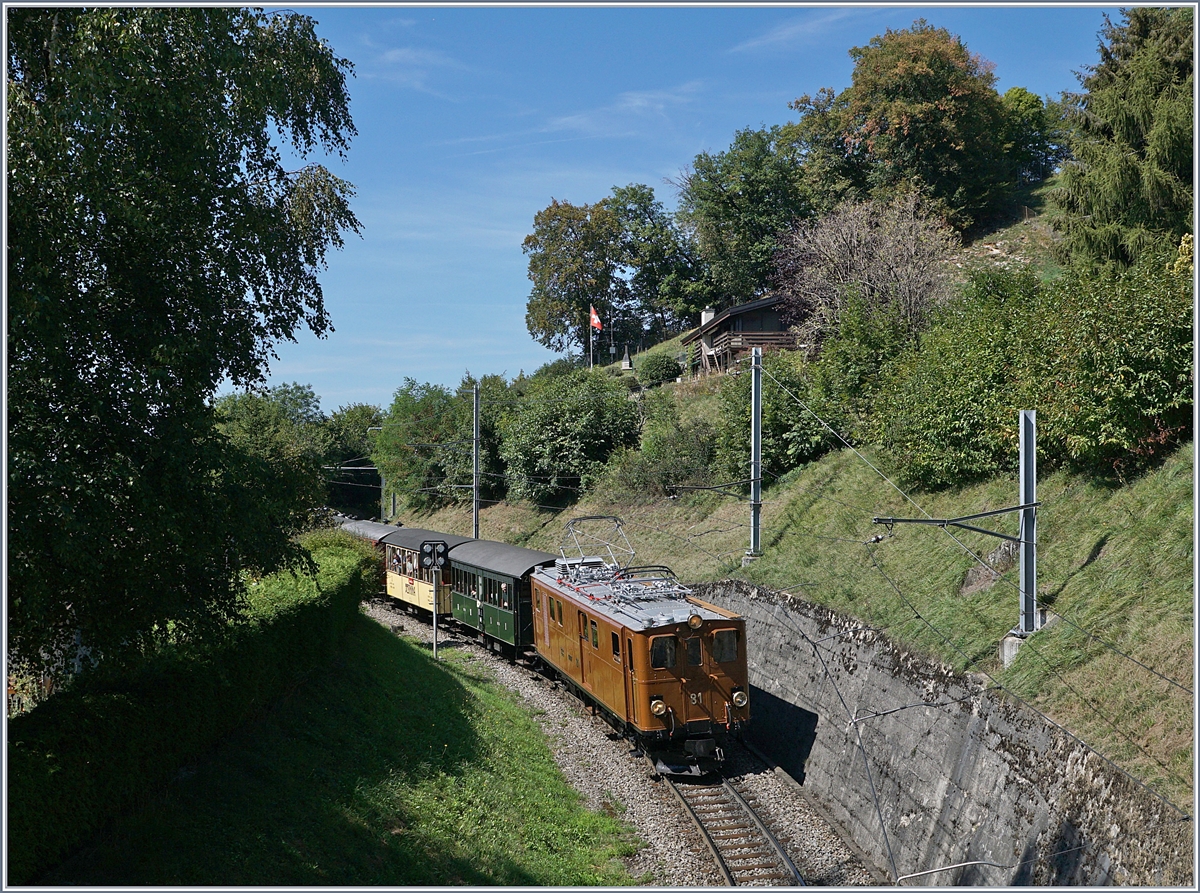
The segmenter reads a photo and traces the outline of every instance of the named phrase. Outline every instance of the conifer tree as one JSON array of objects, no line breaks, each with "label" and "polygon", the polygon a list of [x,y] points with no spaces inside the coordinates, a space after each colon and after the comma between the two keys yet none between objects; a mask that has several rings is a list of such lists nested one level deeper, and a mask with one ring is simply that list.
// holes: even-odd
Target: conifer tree
[{"label": "conifer tree", "polygon": [[1175,244],[1193,228],[1193,14],[1190,8],[1136,8],[1123,11],[1125,23],[1117,25],[1108,20],[1101,32],[1100,62],[1080,78],[1086,92],[1073,97],[1073,160],[1064,167],[1060,186],[1052,199],[1067,214],[1059,225],[1066,234],[1061,253],[1072,261],[1131,264],[1150,246],[1165,239]]}]

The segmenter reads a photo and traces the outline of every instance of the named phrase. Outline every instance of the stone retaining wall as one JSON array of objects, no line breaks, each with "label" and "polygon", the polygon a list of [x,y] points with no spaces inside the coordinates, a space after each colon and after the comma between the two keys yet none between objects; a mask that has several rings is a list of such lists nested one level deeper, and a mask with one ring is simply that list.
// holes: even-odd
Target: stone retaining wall
[{"label": "stone retaining wall", "polygon": [[902,652],[883,635],[822,607],[735,580],[695,586],[696,596],[744,615],[749,643],[752,723],[748,738],[820,800],[857,845],[892,881],[926,871],[906,882],[917,886],[1050,884],[1194,886],[1194,823],[1038,714],[998,695],[984,676],[958,674],[944,665]]}]

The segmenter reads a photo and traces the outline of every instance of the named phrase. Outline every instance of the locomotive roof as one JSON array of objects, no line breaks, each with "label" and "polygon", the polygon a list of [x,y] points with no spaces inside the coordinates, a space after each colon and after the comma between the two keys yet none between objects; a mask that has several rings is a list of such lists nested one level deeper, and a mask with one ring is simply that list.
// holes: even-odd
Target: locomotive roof
[{"label": "locomotive roof", "polygon": [[713,610],[711,606],[688,599],[691,591],[680,584],[669,569],[664,567],[624,568],[585,558],[581,561],[559,559],[555,566],[539,569],[533,574],[541,583],[584,603],[616,624],[637,629],[646,629],[685,623],[691,614],[699,614],[705,621],[730,619],[730,615]]},{"label": "locomotive roof", "polygon": [[498,542],[480,539],[464,543],[454,548],[451,557],[452,561],[467,564],[515,578],[523,577],[531,568],[555,563],[557,555]]},{"label": "locomotive roof", "polygon": [[393,532],[382,538],[381,542],[394,546],[418,552],[422,543],[426,541],[441,541],[447,544],[448,549],[453,549],[461,544],[473,541],[474,538],[418,528],[395,528]]},{"label": "locomotive roof", "polygon": [[344,529],[353,534],[362,538],[367,539],[374,543],[378,543],[386,536],[400,529],[396,526],[377,522],[346,518],[339,524]]}]

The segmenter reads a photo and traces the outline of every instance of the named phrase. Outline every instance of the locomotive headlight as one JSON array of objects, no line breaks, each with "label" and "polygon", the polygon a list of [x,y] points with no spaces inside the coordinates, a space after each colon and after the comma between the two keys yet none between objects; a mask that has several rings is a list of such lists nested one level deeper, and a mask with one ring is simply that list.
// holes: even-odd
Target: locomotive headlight
[{"label": "locomotive headlight", "polygon": [[667,707],[664,701],[660,698],[651,700],[650,709],[653,715],[658,716],[662,716],[667,712]]},{"label": "locomotive headlight", "polygon": [[703,623],[703,619],[698,613],[693,613],[688,618],[687,622],[689,627],[694,630],[699,629]]},{"label": "locomotive headlight", "polygon": [[745,691],[740,689],[733,692],[731,699],[735,707],[742,708],[748,704],[748,697]]}]

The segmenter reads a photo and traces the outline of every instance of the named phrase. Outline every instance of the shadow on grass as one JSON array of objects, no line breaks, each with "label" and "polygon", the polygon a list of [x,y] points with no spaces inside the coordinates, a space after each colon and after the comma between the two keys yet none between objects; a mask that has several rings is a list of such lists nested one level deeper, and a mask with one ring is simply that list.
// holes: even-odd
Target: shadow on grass
[{"label": "shadow on grass", "polygon": [[128,820],[41,879],[41,883],[112,885],[342,885],[539,884],[539,880],[510,860],[492,858],[485,873],[468,856],[472,847],[443,834],[445,825],[431,828],[422,808],[438,812],[438,803],[456,802],[466,769],[482,755],[472,718],[473,697],[453,670],[433,663],[427,653],[360,616],[352,624],[339,659],[279,704],[261,721],[239,732],[205,763],[184,769],[165,795],[142,814]]}]

